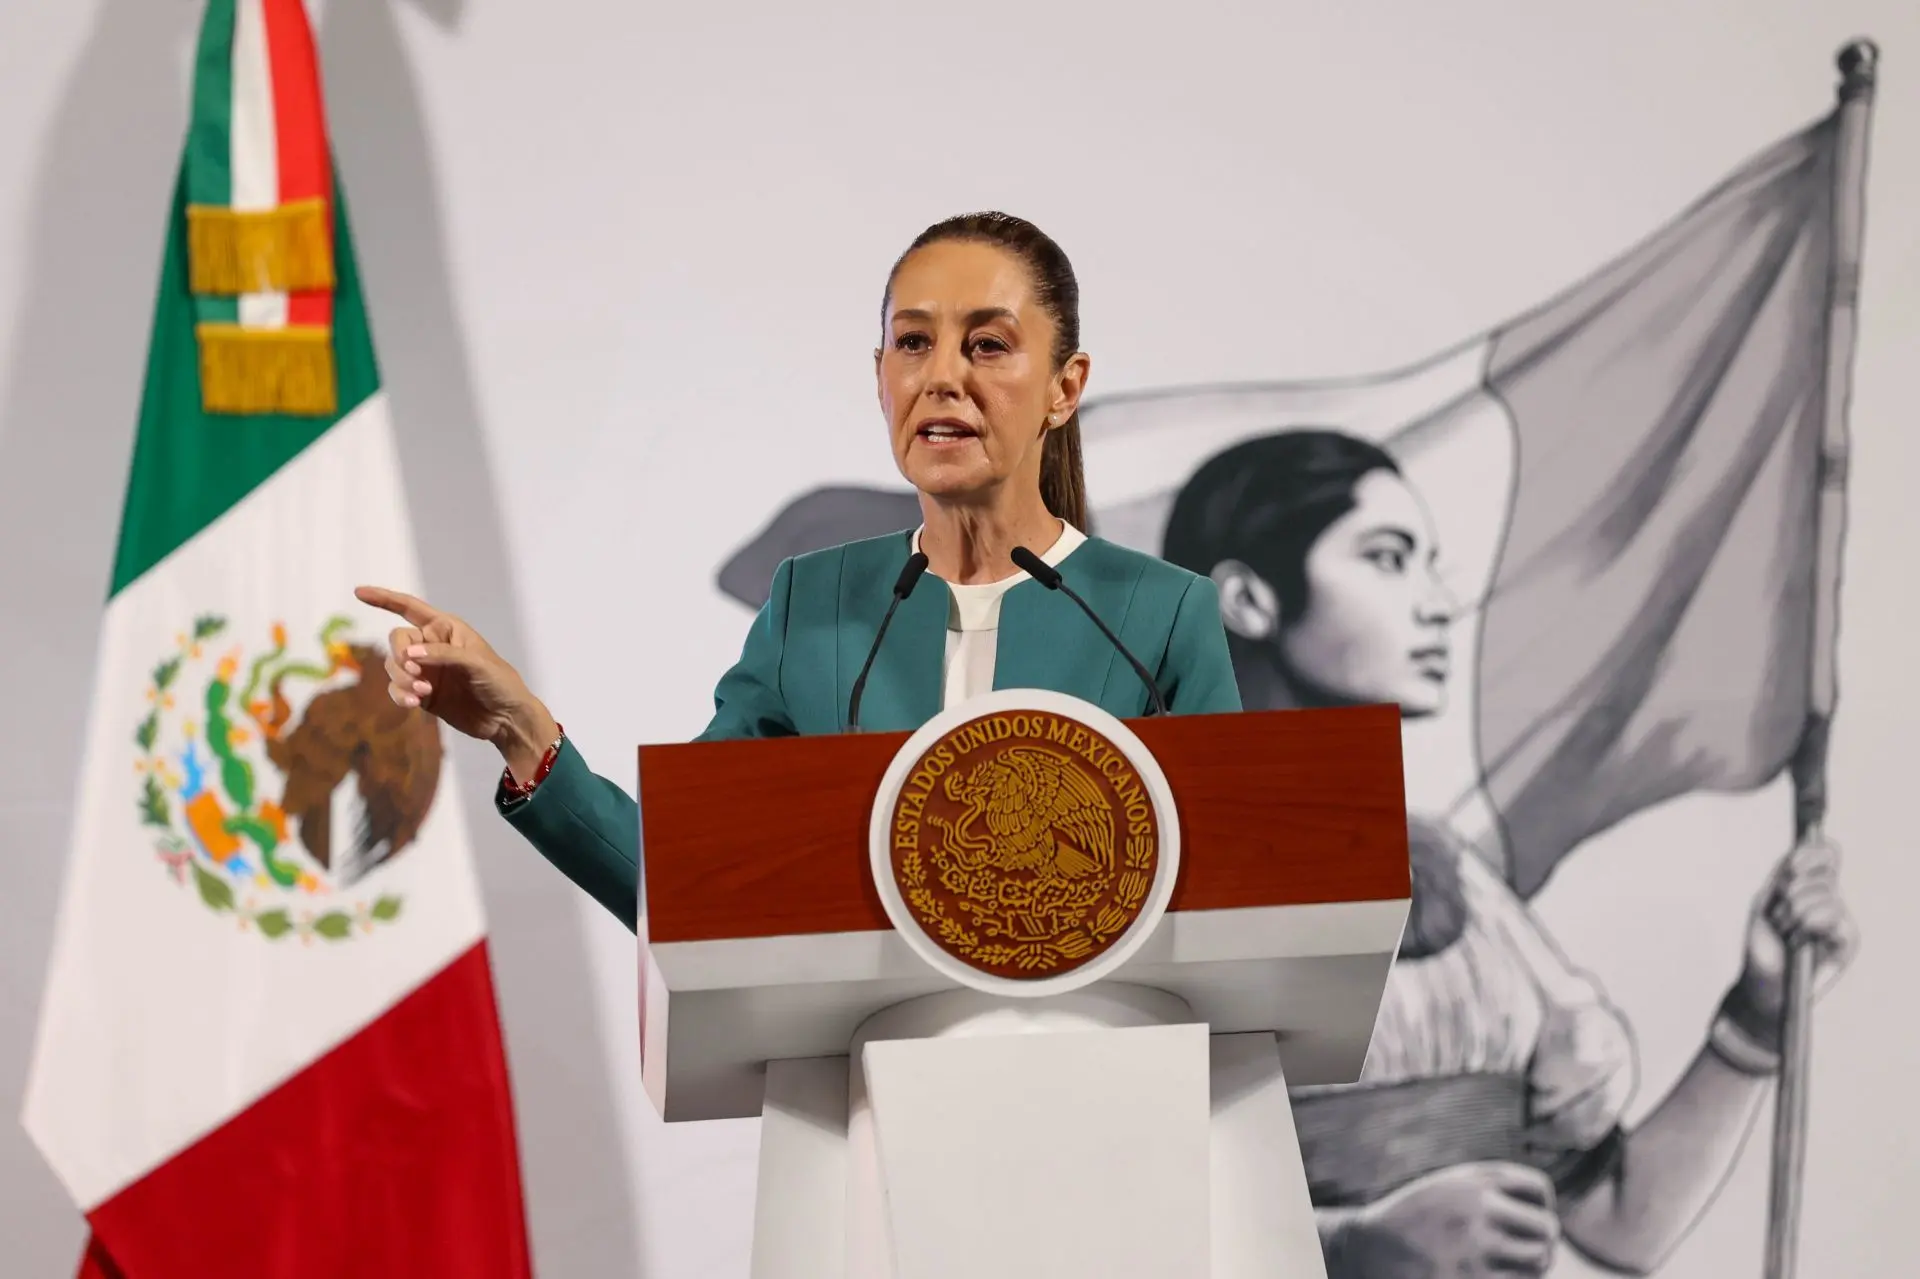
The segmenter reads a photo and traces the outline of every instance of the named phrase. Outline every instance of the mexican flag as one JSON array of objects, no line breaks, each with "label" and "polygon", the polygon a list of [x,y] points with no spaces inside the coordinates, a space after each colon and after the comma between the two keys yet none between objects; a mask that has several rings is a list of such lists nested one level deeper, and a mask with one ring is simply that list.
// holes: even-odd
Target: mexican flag
[{"label": "mexican flag", "polygon": [[233,1276],[522,1276],[530,1273],[510,1094],[475,870],[438,722],[390,703],[382,663],[386,620],[353,599],[356,583],[419,584],[412,532],[338,177],[330,159],[313,38],[300,0],[210,0],[198,46],[190,131],[171,213],[137,433],[102,636],[69,862],[23,1120],[94,1231],[83,1272],[137,1279]]}]

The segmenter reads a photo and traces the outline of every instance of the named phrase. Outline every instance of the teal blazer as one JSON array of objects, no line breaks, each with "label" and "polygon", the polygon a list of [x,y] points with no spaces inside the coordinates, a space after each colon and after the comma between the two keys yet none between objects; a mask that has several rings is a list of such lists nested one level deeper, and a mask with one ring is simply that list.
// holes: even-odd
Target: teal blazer
[{"label": "teal blazer", "polygon": [[[848,698],[912,547],[910,531],[820,550],[781,562],[737,661],[716,686],[714,716],[696,741],[845,732]],[[1238,712],[1240,704],[1212,580],[1092,536],[1056,567],[1156,678],[1173,713]],[[548,775],[527,799],[497,798],[505,818],[567,876],[633,929],[637,902],[639,816],[636,801],[614,782],[594,773],[570,744],[564,742]],[[1036,688],[1075,695],[1122,719],[1142,715],[1151,701],[1137,674],[1068,598],[1028,579],[1002,596],[995,662],[995,689]],[[929,572],[900,606],[870,672],[861,705],[862,729],[915,730],[941,710],[950,591]]]}]

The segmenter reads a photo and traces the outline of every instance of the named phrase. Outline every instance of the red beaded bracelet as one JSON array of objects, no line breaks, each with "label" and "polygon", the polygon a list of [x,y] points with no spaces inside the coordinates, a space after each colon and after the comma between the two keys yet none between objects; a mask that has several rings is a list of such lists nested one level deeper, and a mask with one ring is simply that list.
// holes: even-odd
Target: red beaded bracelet
[{"label": "red beaded bracelet", "polygon": [[510,768],[502,769],[501,788],[507,798],[524,799],[530,796],[551,771],[565,738],[564,726],[556,722],[557,736],[544,753],[531,779],[524,786],[514,779]]}]

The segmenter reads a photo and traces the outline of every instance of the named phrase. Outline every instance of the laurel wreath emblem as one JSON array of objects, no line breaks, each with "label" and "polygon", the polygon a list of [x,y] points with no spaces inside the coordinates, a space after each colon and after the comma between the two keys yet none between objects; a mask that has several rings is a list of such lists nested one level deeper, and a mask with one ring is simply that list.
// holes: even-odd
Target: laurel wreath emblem
[{"label": "laurel wreath emblem", "polygon": [[[1136,916],[1151,886],[1156,840],[1149,834],[1130,837],[1116,886],[1111,876],[1099,875],[1071,885],[1061,884],[1053,900],[1037,903],[1024,899],[1030,888],[987,868],[962,869],[943,840],[934,844],[929,852],[942,886],[958,897],[958,908],[971,918],[971,927],[952,916],[928,885],[928,868],[918,851],[907,852],[900,863],[899,882],[905,898],[919,920],[954,953],[981,966],[1012,967],[1034,974],[1045,974],[1088,955],[1125,929]],[[995,940],[1016,936],[1015,914],[1035,907],[1061,924],[1061,931],[1043,940]],[[1112,895],[1089,922],[1085,914],[1112,889]]]}]

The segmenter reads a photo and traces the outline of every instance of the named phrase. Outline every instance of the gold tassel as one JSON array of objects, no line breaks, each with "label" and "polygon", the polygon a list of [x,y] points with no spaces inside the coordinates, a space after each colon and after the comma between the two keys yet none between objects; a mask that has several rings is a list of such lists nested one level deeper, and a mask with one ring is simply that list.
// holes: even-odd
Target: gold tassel
[{"label": "gold tassel", "polygon": [[191,290],[196,294],[226,296],[265,292],[323,291],[334,288],[335,278],[325,201],[317,197],[293,201],[273,209],[244,212],[218,206],[192,205],[187,208]]},{"label": "gold tassel", "polygon": [[329,416],[337,412],[337,388],[330,328],[317,326],[253,329],[225,323],[201,323],[196,330],[199,343],[203,408],[209,413]]}]

